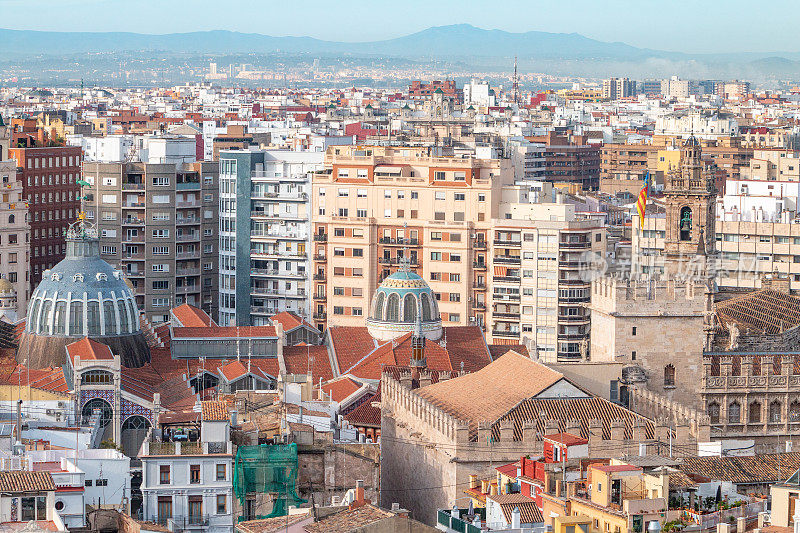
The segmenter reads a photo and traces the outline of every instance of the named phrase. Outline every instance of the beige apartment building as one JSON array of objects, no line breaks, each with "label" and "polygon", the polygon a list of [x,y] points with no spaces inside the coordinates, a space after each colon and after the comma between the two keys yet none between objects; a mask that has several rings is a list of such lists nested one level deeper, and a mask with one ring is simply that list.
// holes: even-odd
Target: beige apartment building
[{"label": "beige apartment building", "polygon": [[28,220],[28,208],[23,195],[23,183],[16,178],[17,163],[12,160],[0,162],[0,318],[13,323],[26,315],[29,292],[29,270],[30,228]]},{"label": "beige apartment building", "polygon": [[92,185],[84,189],[84,210],[88,219],[96,224],[100,238],[101,257],[124,272],[133,287],[139,307],[153,323],[169,320],[169,309],[183,303],[200,307],[213,316],[217,313],[218,258],[218,162],[172,163],[116,163],[84,162],[84,179]]},{"label": "beige apartment building", "polygon": [[325,157],[325,169],[313,175],[312,212],[314,216],[313,254],[314,320],[321,326],[337,325],[362,326],[369,311],[370,300],[379,283],[405,262],[428,283],[436,295],[444,325],[479,325],[486,330],[487,342],[498,344],[525,344],[546,360],[580,357],[588,343],[588,318],[581,304],[589,301],[589,280],[581,275],[592,251],[605,250],[605,236],[595,222],[577,220],[573,205],[530,203],[530,187],[512,186],[513,175],[508,160],[431,157],[424,148],[368,147],[331,147]]},{"label": "beige apartment building", "polygon": [[511,182],[513,177],[508,160],[435,157],[429,156],[427,148],[414,148],[341,146],[328,148],[323,171],[314,174],[312,191],[313,245],[314,319],[318,325],[363,325],[371,297],[381,280],[398,269],[402,260],[409,260],[410,268],[425,279],[439,298],[439,309],[445,325],[487,324],[486,295],[490,262],[488,244],[492,218],[496,217],[502,186]]}]

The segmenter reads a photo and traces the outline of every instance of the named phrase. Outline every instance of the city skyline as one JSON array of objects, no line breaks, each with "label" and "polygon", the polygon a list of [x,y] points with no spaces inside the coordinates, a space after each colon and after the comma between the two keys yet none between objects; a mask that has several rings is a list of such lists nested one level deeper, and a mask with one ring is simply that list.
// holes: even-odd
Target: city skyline
[{"label": "city skyline", "polygon": [[[361,4],[348,0],[331,9],[327,3],[311,0],[305,13],[324,13],[324,16],[299,16],[293,5],[272,5],[254,16],[230,18],[230,13],[252,11],[252,4],[234,0],[222,6],[208,1],[160,3],[144,0],[135,11],[114,0],[73,0],[66,2],[43,0],[34,4],[17,0],[0,0],[5,16],[3,27],[10,29],[54,31],[123,31],[150,34],[159,34],[214,30],[224,30],[278,36],[306,36],[324,40],[347,42],[369,42],[405,36],[431,27],[455,24],[469,24],[485,29],[495,29],[515,33],[538,31],[557,33],[576,33],[605,42],[622,42],[636,47],[688,53],[792,52],[794,47],[791,18],[783,15],[794,6],[786,0],[759,6],[760,16],[771,19],[769,25],[754,28],[748,4],[743,1],[693,3],[686,0],[672,2],[669,9],[655,10],[662,6],[650,2],[617,1],[602,4],[579,0],[560,5],[540,2],[505,1],[492,12],[484,12],[482,3],[472,0],[458,3],[448,0],[432,4],[411,0],[400,11],[373,1],[367,10]],[[119,16],[122,7],[128,11],[124,17]],[[386,28],[385,20],[392,20],[391,28]],[[654,28],[652,22],[657,15],[659,23]],[[150,16],[157,10],[162,14],[158,17]]]}]

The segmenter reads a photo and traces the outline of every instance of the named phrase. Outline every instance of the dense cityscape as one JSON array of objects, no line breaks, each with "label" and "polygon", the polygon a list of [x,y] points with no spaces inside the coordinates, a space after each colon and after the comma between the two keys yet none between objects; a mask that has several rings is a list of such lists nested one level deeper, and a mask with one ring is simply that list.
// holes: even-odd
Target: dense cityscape
[{"label": "dense cityscape", "polygon": [[800,526],[800,395],[800,76],[761,57],[757,75],[700,77],[655,62],[618,76],[598,75],[612,57],[633,66],[634,51],[571,34],[569,39],[604,54],[571,52],[574,62],[505,53],[529,34],[502,34],[481,58],[397,55],[396,48],[426,45],[429,35],[476,35],[484,30],[465,25],[367,43],[283,39],[228,35],[198,53],[177,34],[153,36],[152,49],[126,49],[143,34],[97,34],[112,43],[93,51],[90,37],[61,37],[63,49],[43,52],[54,34],[5,30],[0,80],[0,532],[136,533],[407,532],[485,533],[799,533]]}]

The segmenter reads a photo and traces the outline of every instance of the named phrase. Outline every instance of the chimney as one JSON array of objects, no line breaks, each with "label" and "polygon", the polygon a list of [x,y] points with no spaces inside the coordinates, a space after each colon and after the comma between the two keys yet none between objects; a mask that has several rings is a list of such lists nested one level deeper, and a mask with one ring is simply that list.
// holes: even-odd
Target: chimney
[{"label": "chimney", "polygon": [[498,495],[498,486],[496,482],[490,484],[490,495]]},{"label": "chimney", "polygon": [[515,507],[512,512],[512,523],[511,525],[512,529],[520,529],[521,525],[520,526],[521,522],[520,512],[518,508],[519,507]]},{"label": "chimney", "polygon": [[489,488],[490,486],[488,481],[486,480],[481,480],[481,491],[484,495],[489,493]]},{"label": "chimney", "polygon": [[469,488],[474,490],[478,488],[478,485],[477,474],[470,474],[469,477]]},{"label": "chimney", "polygon": [[364,480],[356,480],[355,496],[354,501],[349,505],[349,509],[355,509],[363,506],[369,502],[365,499],[364,486]]},{"label": "chimney", "polygon": [[517,478],[521,477],[524,472],[524,468],[525,456],[521,457],[519,463],[517,467]]},{"label": "chimney", "polygon": [[562,491],[562,481],[558,479],[557,478],[555,485],[555,496],[557,497],[561,497]]}]

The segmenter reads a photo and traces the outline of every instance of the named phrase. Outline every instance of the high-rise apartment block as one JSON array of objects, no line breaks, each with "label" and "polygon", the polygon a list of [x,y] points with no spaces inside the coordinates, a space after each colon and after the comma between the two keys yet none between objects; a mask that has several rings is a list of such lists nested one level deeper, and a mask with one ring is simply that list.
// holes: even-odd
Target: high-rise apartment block
[{"label": "high-rise apartment block", "polygon": [[617,78],[613,77],[603,81],[603,99],[613,100],[634,96],[636,93],[636,82],[631,80],[628,78]]},{"label": "high-rise apartment block", "polygon": [[546,136],[536,137],[526,137],[530,142],[545,144],[545,180],[555,183],[575,183],[585,190],[597,190],[599,186],[601,143],[594,143],[585,135],[565,135],[550,131]]},{"label": "high-rise apartment block", "polygon": [[152,322],[168,321],[170,308],[186,303],[202,308],[216,316],[218,233],[218,164],[214,162],[177,163],[173,162],[157,163],[139,162],[121,163],[85,162],[84,179],[91,184],[84,192],[88,198],[84,205],[87,218],[96,224],[100,235],[101,257],[123,271],[132,284],[138,306]]},{"label": "high-rise apartment block", "polygon": [[41,279],[41,274],[64,258],[66,249],[65,234],[68,224],[74,220],[80,208],[80,188],[76,183],[81,173],[81,148],[71,146],[10,148],[9,157],[17,162],[17,180],[21,181],[25,200],[29,203],[30,241],[30,288],[35,287]]},{"label": "high-rise apartment block", "polygon": [[283,311],[288,311],[311,318],[310,273],[311,223],[310,174],[322,169],[323,153],[255,150],[223,150],[220,157],[220,325],[268,325],[270,316]]}]

